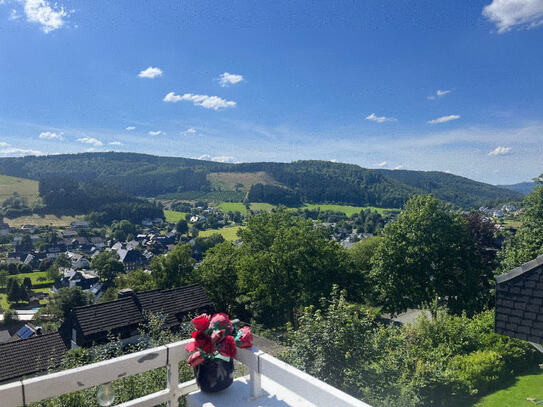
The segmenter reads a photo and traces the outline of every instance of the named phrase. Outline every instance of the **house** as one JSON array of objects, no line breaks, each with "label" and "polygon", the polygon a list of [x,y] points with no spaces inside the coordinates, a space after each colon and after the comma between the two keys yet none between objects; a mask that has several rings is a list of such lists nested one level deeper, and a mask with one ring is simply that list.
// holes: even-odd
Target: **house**
[{"label": "house", "polygon": [[103,238],[101,237],[91,237],[90,239],[89,237],[89,242],[95,247],[100,250],[104,248],[105,246],[105,242]]},{"label": "house", "polygon": [[67,248],[65,244],[61,243],[57,244],[52,244],[46,245],[42,250],[46,253],[46,257],[55,259],[67,251]]},{"label": "house", "polygon": [[89,228],[89,224],[87,221],[83,221],[81,220],[79,221],[75,221],[71,222],[71,228],[74,230],[80,229],[84,229]]},{"label": "house", "polygon": [[31,323],[27,323],[22,327],[11,337],[10,341],[19,340],[23,339],[24,340],[39,335],[43,334],[42,333],[41,327],[32,325]]},{"label": "house", "polygon": [[24,233],[35,233],[36,229],[36,227],[35,225],[27,224],[28,225],[24,225],[21,227],[21,231]]},{"label": "house", "polygon": [[119,256],[119,260],[124,264],[125,271],[131,271],[143,266],[146,265],[146,259],[140,251],[135,249],[118,249],[117,252]]},{"label": "house", "polygon": [[528,341],[535,345],[538,350],[543,350],[543,254],[533,260],[504,274],[498,275],[496,281],[495,332],[504,335]]},{"label": "house", "polygon": [[77,286],[82,288],[84,290],[89,290],[99,282],[99,277],[94,271],[90,270],[76,270],[72,268],[63,268],[59,269],[61,277],[55,281],[54,287],[57,289],[67,287],[73,287]]},{"label": "house", "polygon": [[79,269],[86,269],[90,267],[90,262],[84,257],[80,254],[75,253],[71,252],[66,252],[67,255],[71,261],[72,265],[72,268],[76,270]]},{"label": "house", "polygon": [[71,230],[66,230],[68,231],[58,231],[57,234],[58,238],[61,239],[73,239],[77,237],[78,235],[79,234],[75,231]]},{"label": "house", "polygon": [[109,333],[119,337],[126,343],[130,343],[137,338],[139,324],[144,323],[144,313],[148,312],[165,314],[165,326],[170,329],[176,330],[189,314],[208,312],[213,312],[213,306],[206,293],[200,285],[196,284],[167,290],[158,289],[134,293],[131,289],[120,290],[118,300],[100,303],[82,307],[76,307],[73,311],[71,316],[65,323],[64,329],[71,332],[71,347],[87,347],[93,344],[106,342]]}]

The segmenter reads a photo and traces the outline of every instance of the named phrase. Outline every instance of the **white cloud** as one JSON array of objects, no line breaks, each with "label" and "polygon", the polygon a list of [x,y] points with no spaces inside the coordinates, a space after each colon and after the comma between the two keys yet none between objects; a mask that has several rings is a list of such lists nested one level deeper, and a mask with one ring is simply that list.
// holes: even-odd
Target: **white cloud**
[{"label": "white cloud", "polygon": [[101,141],[95,138],[89,137],[85,137],[81,138],[78,138],[77,141],[79,141],[79,142],[93,145],[96,147],[102,146],[103,144]]},{"label": "white cloud", "polygon": [[148,68],[139,72],[138,77],[142,78],[146,78],[153,79],[153,78],[162,76],[163,72],[160,68],[154,67],[149,66]]},{"label": "white cloud", "polygon": [[511,147],[498,146],[493,150],[488,153],[489,156],[498,155],[505,155],[510,153],[512,149]]},{"label": "white cloud", "polygon": [[458,115],[450,115],[446,116],[443,116],[429,121],[426,123],[432,124],[436,124],[443,123],[459,119],[461,117]]},{"label": "white cloud", "polygon": [[9,144],[5,142],[0,142],[0,147],[4,147],[9,146]]},{"label": "white cloud", "polygon": [[499,33],[505,33],[515,27],[528,29],[536,27],[543,24],[543,0],[493,0],[492,3],[484,7],[482,14],[490,21],[495,24]]},{"label": "white cloud", "polygon": [[177,95],[173,92],[169,92],[163,99],[164,102],[176,103],[180,101],[188,101],[192,102],[196,106],[200,106],[208,109],[212,109],[216,111],[222,108],[230,108],[236,106],[236,102],[223,99],[217,96],[213,96],[193,94],[188,93],[183,95]]},{"label": "white cloud", "polygon": [[196,159],[200,160],[204,160],[208,161],[211,160],[212,157],[208,154],[204,154],[202,155],[201,155]]},{"label": "white cloud", "polygon": [[134,126],[129,126],[124,130],[131,131],[136,129],[136,127]]},{"label": "white cloud", "polygon": [[230,156],[216,156],[211,159],[212,161],[224,163],[234,163],[235,161],[234,157]]},{"label": "white cloud", "polygon": [[157,136],[161,134],[163,132],[161,131],[157,130],[159,131],[150,131],[147,133],[151,136]]},{"label": "white cloud", "polygon": [[56,3],[52,6],[46,0],[25,0],[24,5],[24,11],[28,21],[31,22],[40,24],[43,32],[48,33],[62,27],[65,22],[65,18],[69,16],[70,12],[66,11],[62,6],[59,7]]},{"label": "white cloud", "polygon": [[112,141],[114,142],[109,142],[108,145],[119,146],[124,144],[118,141]]},{"label": "white cloud", "polygon": [[36,155],[43,155],[44,153],[38,150],[26,149],[17,148],[11,147],[12,148],[8,148],[0,149],[0,154],[12,156],[17,156]]},{"label": "white cloud", "polygon": [[242,75],[233,74],[227,73],[229,72],[225,72],[219,76],[218,80],[221,86],[225,87],[239,83],[244,79]]},{"label": "white cloud", "polygon": [[189,128],[182,132],[181,131],[181,135],[188,136],[192,135],[196,135],[197,134],[197,130],[193,128]]},{"label": "white cloud", "polygon": [[42,132],[39,134],[39,138],[41,139],[52,140],[64,140],[64,138],[62,135],[62,133],[58,133],[52,132],[46,131],[48,132]]},{"label": "white cloud", "polygon": [[452,90],[437,90],[436,93],[437,96],[440,97],[444,96],[452,92],[450,91]]},{"label": "white cloud", "polygon": [[387,163],[388,162],[384,161],[376,165],[379,167],[383,167],[387,165]]},{"label": "white cloud", "polygon": [[16,9],[12,9],[10,13],[9,20],[17,20],[21,18],[22,17],[18,12]]},{"label": "white cloud", "polygon": [[396,121],[396,119],[391,117],[380,116],[376,116],[375,112],[365,118],[365,119],[379,123],[394,121]]},{"label": "white cloud", "polygon": [[403,168],[403,165],[398,165],[393,168],[395,170],[399,170]]}]

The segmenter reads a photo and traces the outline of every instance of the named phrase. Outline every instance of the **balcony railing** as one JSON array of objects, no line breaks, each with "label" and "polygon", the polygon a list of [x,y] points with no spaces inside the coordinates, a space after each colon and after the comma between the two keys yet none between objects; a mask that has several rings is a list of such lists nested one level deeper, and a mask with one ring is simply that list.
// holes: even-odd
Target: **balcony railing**
[{"label": "balcony railing", "polygon": [[213,400],[206,400],[207,395],[199,392],[195,380],[179,383],[179,363],[185,360],[188,356],[184,348],[188,340],[178,342],[59,372],[26,379],[0,386],[0,403],[2,407],[17,407],[114,381],[126,377],[163,367],[167,367],[167,387],[163,390],[117,405],[125,407],[149,407],[164,403],[171,407],[177,406],[179,397],[187,395],[187,406],[216,405],[229,405],[225,399],[234,397],[238,406],[260,406],[259,397],[266,397],[281,401],[278,406],[301,405],[298,401],[290,403],[284,393],[294,394],[308,402],[304,405],[370,407],[366,404],[343,392],[255,348],[247,349],[238,349],[237,360],[248,367],[250,374],[249,379],[236,379],[236,393],[227,390],[209,396]]}]

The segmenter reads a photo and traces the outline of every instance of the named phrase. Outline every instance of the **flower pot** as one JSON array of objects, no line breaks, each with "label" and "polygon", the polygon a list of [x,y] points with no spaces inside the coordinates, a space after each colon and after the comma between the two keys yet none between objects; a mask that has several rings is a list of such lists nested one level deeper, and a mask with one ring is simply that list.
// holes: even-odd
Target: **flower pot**
[{"label": "flower pot", "polygon": [[197,383],[202,392],[212,393],[221,391],[227,388],[233,383],[234,375],[234,365],[232,359],[228,362],[220,359],[209,360],[209,359],[194,367],[194,371]]}]

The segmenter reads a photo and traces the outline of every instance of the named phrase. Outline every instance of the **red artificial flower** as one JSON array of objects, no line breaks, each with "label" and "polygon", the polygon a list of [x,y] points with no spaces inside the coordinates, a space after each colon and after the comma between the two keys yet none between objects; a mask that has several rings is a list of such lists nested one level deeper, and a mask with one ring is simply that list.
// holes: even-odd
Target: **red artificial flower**
[{"label": "red artificial flower", "polygon": [[185,350],[190,353],[195,352],[197,350],[195,341],[191,341],[185,346]]},{"label": "red artificial flower", "polygon": [[206,353],[209,354],[213,353],[215,351],[213,342],[212,342],[211,338],[202,331],[195,331],[191,334],[194,339],[196,348],[197,348]]},{"label": "red artificial flower", "polygon": [[201,356],[200,352],[199,351],[194,353],[189,357],[188,362],[188,363],[191,367],[195,367],[205,361],[204,360]]},{"label": "red artificial flower", "polygon": [[225,329],[228,325],[230,322],[229,317],[227,314],[223,313],[218,313],[212,316],[210,323],[213,329]]},{"label": "red artificial flower", "polygon": [[219,348],[219,352],[222,356],[234,358],[236,356],[237,350],[235,340],[232,336],[227,336],[221,343]]},{"label": "red artificial flower", "polygon": [[252,347],[252,342],[253,338],[250,329],[251,328],[247,326],[243,326],[238,332],[238,334],[236,337],[236,344],[241,348],[248,348]]},{"label": "red artificial flower", "polygon": [[210,322],[210,316],[206,314],[202,314],[192,319],[192,322],[195,328],[196,329],[200,331],[206,330],[209,326]]},{"label": "red artificial flower", "polygon": [[221,342],[225,337],[225,330],[214,330],[211,336],[212,342],[216,344],[217,343]]}]

